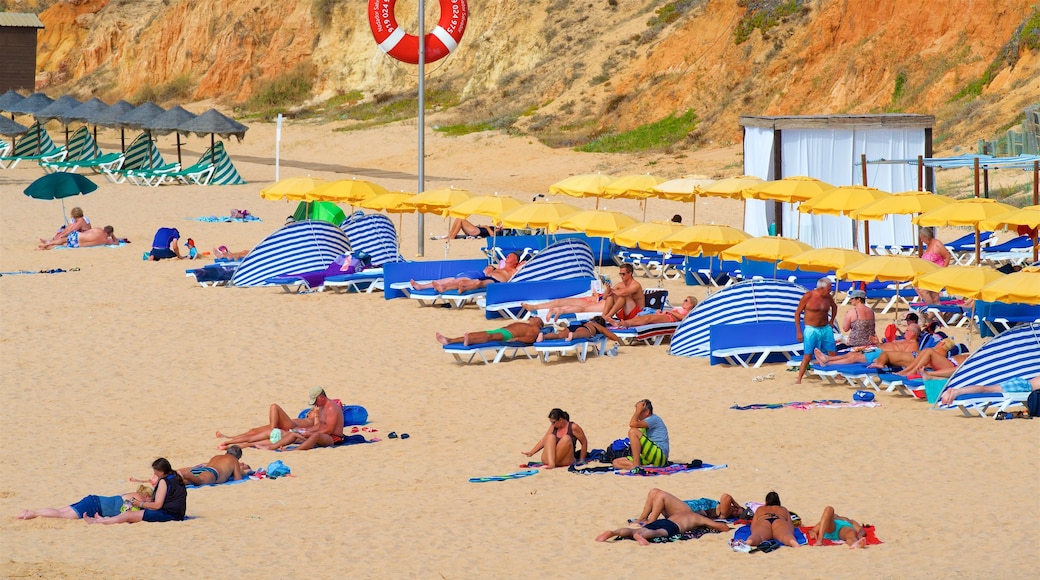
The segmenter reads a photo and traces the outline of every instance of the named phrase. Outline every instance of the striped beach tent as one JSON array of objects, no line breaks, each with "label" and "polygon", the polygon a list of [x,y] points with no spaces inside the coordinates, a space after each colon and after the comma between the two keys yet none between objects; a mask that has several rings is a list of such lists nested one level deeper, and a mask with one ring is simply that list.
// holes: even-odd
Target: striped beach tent
[{"label": "striped beach tent", "polygon": [[341,225],[346,235],[353,252],[364,252],[370,257],[372,266],[381,267],[387,263],[403,261],[399,251],[397,232],[391,220],[383,214],[359,214],[355,213]]},{"label": "striped beach tent", "polygon": [[1030,378],[1040,375],[1040,322],[1016,326],[991,339],[968,357],[956,370],[943,390],[975,385],[995,385],[1014,377],[1026,377]]},{"label": "striped beach tent", "polygon": [[65,161],[89,161],[97,158],[100,154],[100,148],[96,143],[92,135],[86,126],[80,126],[73,134],[70,138],[67,148],[67,153]]},{"label": "striped beach tent", "polygon": [[[226,152],[222,142],[215,142],[207,153],[213,157],[214,172],[207,185],[240,185],[247,183],[240,175]],[[200,161],[206,159],[206,153],[200,159]]]},{"label": "striped beach tent", "polygon": [[337,258],[350,250],[347,238],[342,229],[326,222],[309,220],[290,223],[271,234],[250,251],[235,272],[231,281],[231,286],[248,287],[266,286],[265,281],[278,276],[325,269]]},{"label": "striped beach tent", "polygon": [[510,282],[516,282],[558,280],[580,278],[595,278],[594,256],[591,248],[585,241],[575,238],[565,238],[541,250],[514,275]]},{"label": "striped beach tent", "polygon": [[[121,168],[123,170],[138,170],[164,166],[165,162],[158,148],[151,145],[151,137],[146,131],[137,136],[132,142],[125,152],[125,160]],[[151,160],[149,163],[149,152],[151,155]]]},{"label": "striped beach tent", "polygon": [[[54,158],[60,159],[64,151],[56,147],[47,131],[39,122],[34,122],[29,129],[15,144],[14,150],[6,160],[10,161],[6,168],[12,168],[22,159],[36,160]],[[4,163],[0,163],[0,167],[4,167]]]},{"label": "striped beach tent", "polygon": [[787,322],[794,324],[794,314],[802,297],[807,290],[802,286],[786,281],[765,279],[748,281],[727,287],[708,297],[683,319],[671,340],[670,354],[691,357],[708,357],[710,353],[709,339],[711,326],[717,324],[729,324],[759,322]]}]

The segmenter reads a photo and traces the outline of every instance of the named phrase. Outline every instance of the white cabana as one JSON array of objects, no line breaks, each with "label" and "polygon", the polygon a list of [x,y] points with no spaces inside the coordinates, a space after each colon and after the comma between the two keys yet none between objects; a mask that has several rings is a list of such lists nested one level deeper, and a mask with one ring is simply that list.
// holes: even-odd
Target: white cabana
[{"label": "white cabana", "polygon": [[[798,175],[813,177],[836,186],[862,185],[861,155],[870,160],[930,157],[932,128],[935,120],[931,115],[882,114],[863,115],[785,116],[781,117],[741,116],[739,120],[744,132],[744,173],[769,180]],[[796,238],[815,247],[853,248],[853,221],[847,217],[802,214],[800,220],[796,205],[748,199],[745,210],[744,230],[753,236],[768,235],[770,223],[777,223],[777,230],[789,238],[801,226]],[[867,165],[867,185],[892,193],[918,189],[917,168],[906,165]],[[870,222],[870,242],[875,245],[911,245],[916,243],[915,230],[908,216],[891,216],[883,222]],[[924,190],[934,190],[932,169],[926,168],[924,176]],[[863,228],[859,227],[859,245],[863,248]]]}]

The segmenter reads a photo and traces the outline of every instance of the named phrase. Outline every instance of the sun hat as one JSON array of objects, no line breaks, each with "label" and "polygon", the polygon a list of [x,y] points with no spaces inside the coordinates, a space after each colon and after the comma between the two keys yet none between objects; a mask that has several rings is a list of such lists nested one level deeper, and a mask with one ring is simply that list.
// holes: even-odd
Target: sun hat
[{"label": "sun hat", "polygon": [[865,291],[857,289],[849,292],[849,298],[856,298],[865,299],[866,295]]},{"label": "sun hat", "polygon": [[318,397],[324,393],[323,388],[319,386],[315,386],[309,391],[308,400],[310,405],[314,405]]}]

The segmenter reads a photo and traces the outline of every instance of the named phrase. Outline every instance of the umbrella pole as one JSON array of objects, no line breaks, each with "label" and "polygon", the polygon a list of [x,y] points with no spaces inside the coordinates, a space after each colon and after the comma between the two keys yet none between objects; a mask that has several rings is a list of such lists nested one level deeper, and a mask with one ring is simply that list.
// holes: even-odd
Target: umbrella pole
[{"label": "umbrella pole", "polygon": [[178,164],[182,164],[181,145],[180,134],[176,132],[176,142],[177,148]]},{"label": "umbrella pole", "polygon": [[696,225],[696,218],[697,202],[697,198],[698,197],[694,196],[693,202],[692,206],[693,205],[691,214],[691,225]]},{"label": "umbrella pole", "polygon": [[980,235],[980,231],[978,223],[976,222],[974,227],[975,239],[975,264],[980,264],[980,252],[981,248]]}]

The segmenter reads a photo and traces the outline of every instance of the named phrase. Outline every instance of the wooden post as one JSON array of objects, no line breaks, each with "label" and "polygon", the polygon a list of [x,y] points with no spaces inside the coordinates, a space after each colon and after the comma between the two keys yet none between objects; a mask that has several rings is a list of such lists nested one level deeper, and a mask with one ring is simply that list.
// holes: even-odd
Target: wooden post
[{"label": "wooden post", "polygon": [[924,173],[923,156],[918,154],[917,161],[917,191],[924,191],[924,180],[923,182]]},{"label": "wooden post", "polygon": [[[1033,205],[1040,205],[1040,161],[1034,161],[1033,168]],[[1032,237],[1033,247],[1033,259],[1034,263],[1038,261],[1038,241],[1037,230],[1034,228]]]},{"label": "wooden post", "polygon": [[979,199],[980,195],[980,172],[979,161],[977,157],[976,157],[973,164],[974,186],[974,197]]},{"label": "wooden post", "polygon": [[[862,172],[861,170],[862,184],[865,188],[868,186],[866,155],[861,153],[861,162]],[[870,253],[869,234],[869,220],[864,220],[863,224],[864,228],[864,246],[866,255]],[[854,247],[858,248],[858,228],[859,220],[855,220],[854,225]]]},{"label": "wooden post", "polygon": [[868,179],[867,178],[867,163],[865,154],[861,154],[861,173],[862,185],[866,187]]},{"label": "wooden post", "polygon": [[987,169],[983,169],[982,173],[983,179],[983,192],[986,199],[990,199],[989,190],[988,167]]}]

